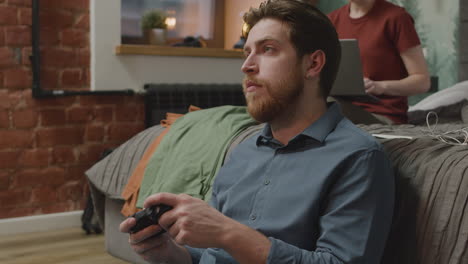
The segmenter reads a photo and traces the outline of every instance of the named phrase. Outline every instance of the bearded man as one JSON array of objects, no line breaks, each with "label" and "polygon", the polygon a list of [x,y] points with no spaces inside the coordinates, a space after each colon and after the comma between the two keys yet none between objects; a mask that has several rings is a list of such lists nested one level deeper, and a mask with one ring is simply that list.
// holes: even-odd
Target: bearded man
[{"label": "bearded man", "polygon": [[[326,100],[336,75],[340,57],[340,47],[336,32],[327,17],[307,1],[293,0],[269,0],[245,14],[244,19],[249,27],[244,48],[245,60],[241,70],[246,74],[243,84],[249,112],[257,121],[266,123],[264,130],[243,142],[233,151],[229,160],[220,170],[214,183],[210,204],[184,194],[158,193],[147,198],[144,205],[166,204],[174,208],[161,216],[159,223],[130,235],[130,242],[134,250],[151,263],[348,263],[379,263],[391,224],[394,195],[392,168],[381,146],[369,135],[355,126],[342,115],[337,104],[327,104]],[[120,230],[127,233],[135,224],[135,218],[130,218],[121,223]],[[168,231],[161,235],[154,236],[162,230]]]}]

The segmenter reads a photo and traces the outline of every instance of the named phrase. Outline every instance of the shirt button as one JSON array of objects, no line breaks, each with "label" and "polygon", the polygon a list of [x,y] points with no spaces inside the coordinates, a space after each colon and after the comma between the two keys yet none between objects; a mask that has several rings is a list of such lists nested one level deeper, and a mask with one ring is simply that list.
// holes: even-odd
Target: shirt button
[{"label": "shirt button", "polygon": [[250,219],[253,220],[257,219],[256,218],[256,215],[251,215]]},{"label": "shirt button", "polygon": [[264,185],[269,185],[270,184],[270,180],[265,180],[264,183]]}]

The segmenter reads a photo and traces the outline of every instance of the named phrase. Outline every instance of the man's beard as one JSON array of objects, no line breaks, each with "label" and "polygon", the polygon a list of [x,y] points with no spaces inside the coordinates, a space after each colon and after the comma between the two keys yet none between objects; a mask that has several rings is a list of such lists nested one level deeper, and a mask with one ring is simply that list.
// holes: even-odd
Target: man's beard
[{"label": "man's beard", "polygon": [[[244,94],[246,98],[248,110],[249,114],[257,121],[262,123],[265,122],[270,122],[282,113],[289,107],[294,104],[302,93],[304,85],[304,80],[297,69],[291,72],[288,78],[276,81],[263,81],[253,78],[244,77]],[[245,84],[247,80],[253,81],[253,82],[262,86],[267,91],[259,95],[254,92],[247,94]]]}]

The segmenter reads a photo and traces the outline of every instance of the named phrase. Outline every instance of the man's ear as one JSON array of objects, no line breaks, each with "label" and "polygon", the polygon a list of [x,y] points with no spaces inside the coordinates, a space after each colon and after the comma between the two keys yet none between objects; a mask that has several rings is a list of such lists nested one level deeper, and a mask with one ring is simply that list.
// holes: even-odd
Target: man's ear
[{"label": "man's ear", "polygon": [[326,57],[325,53],[321,50],[316,50],[315,52],[308,54],[305,55],[305,67],[306,65],[305,73],[306,79],[312,79],[319,76],[326,62]]}]

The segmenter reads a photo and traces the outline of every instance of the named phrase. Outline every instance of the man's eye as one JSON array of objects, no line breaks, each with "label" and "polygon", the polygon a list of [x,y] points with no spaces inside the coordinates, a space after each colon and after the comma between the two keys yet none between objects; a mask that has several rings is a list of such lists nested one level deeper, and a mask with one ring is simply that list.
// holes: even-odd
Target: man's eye
[{"label": "man's eye", "polygon": [[264,48],[264,52],[270,52],[274,50],[274,48],[270,46],[265,46]]}]

